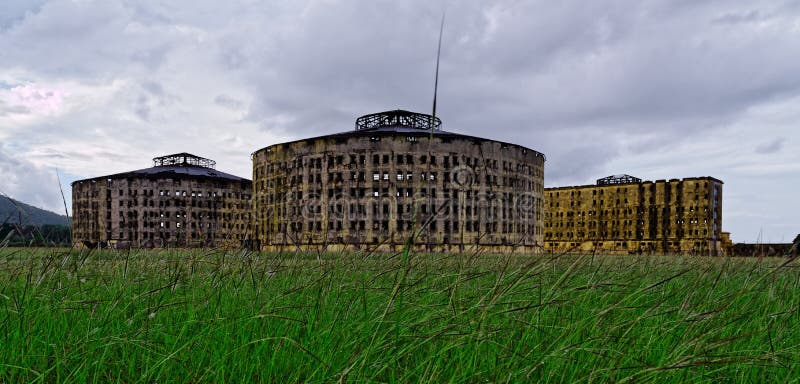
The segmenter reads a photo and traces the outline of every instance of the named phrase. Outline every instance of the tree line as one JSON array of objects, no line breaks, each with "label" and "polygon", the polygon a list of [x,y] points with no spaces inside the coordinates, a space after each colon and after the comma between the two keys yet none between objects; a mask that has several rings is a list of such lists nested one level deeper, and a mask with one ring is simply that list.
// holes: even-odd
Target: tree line
[{"label": "tree line", "polygon": [[72,246],[71,231],[70,226],[46,224],[41,226],[12,224],[7,223],[0,226],[0,246],[9,246],[13,247],[28,246]]}]

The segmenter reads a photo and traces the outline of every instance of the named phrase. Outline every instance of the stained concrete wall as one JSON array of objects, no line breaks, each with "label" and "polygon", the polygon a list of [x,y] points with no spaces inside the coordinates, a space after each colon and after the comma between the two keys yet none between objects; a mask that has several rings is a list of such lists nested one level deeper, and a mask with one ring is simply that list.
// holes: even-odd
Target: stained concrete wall
[{"label": "stained concrete wall", "polygon": [[608,253],[695,253],[717,255],[722,253],[730,241],[722,232],[722,182],[712,177],[693,178],[651,181],[617,185],[593,185],[551,188],[545,189],[545,248],[551,252],[585,252],[596,251]]},{"label": "stained concrete wall", "polygon": [[206,178],[155,178],[143,177],[109,178],[101,177],[73,182],[73,243],[78,246],[121,245],[136,247],[161,247],[238,246],[247,241],[251,215],[250,197],[252,192],[251,181],[236,181]]},{"label": "stained concrete wall", "polygon": [[254,210],[254,226],[257,239],[263,249],[400,250],[409,239],[414,239],[412,249],[444,252],[538,252],[543,242],[543,185],[544,155],[516,145],[458,135],[429,137],[424,130],[422,134],[410,133],[335,135],[270,146],[253,154]]}]

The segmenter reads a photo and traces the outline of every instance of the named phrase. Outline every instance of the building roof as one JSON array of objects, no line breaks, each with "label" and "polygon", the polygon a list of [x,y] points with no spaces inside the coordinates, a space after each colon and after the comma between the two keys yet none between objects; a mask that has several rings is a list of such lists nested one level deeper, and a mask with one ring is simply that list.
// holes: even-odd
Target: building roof
[{"label": "building roof", "polygon": [[275,146],[322,139],[345,139],[353,137],[374,137],[403,135],[420,137],[431,136],[443,138],[452,138],[479,141],[490,141],[520,148],[541,157],[546,160],[545,154],[517,144],[441,130],[441,119],[432,116],[403,110],[394,110],[361,116],[356,121],[356,126],[355,130],[301,139],[270,145],[254,151],[253,154]]},{"label": "building roof", "polygon": [[248,180],[243,178],[210,168],[194,166],[185,166],[175,165],[173,166],[159,166],[121,173],[108,176],[108,178],[121,177],[127,177],[127,175],[156,175],[160,178],[163,177],[176,176],[216,178],[237,181]]},{"label": "building roof", "polygon": [[[687,177],[682,179],[658,180],[653,181],[649,180],[644,180],[634,183],[627,183],[630,184],[648,184],[687,181],[697,181],[702,180],[723,184],[725,183],[721,180],[711,176],[702,176],[698,177]],[[620,182],[616,184],[594,184],[578,185],[568,186],[548,187],[544,188],[546,192],[551,191],[566,190],[570,190],[578,188],[593,188],[616,187],[620,186]]]},{"label": "building roof", "polygon": [[72,183],[83,181],[106,179],[138,178],[159,179],[167,178],[190,179],[202,178],[205,179],[216,179],[221,181],[238,182],[250,182],[250,180],[213,169],[216,163],[212,160],[204,158],[187,153],[169,155],[153,158],[155,166],[148,168],[102,176],[82,180],[78,180]]}]

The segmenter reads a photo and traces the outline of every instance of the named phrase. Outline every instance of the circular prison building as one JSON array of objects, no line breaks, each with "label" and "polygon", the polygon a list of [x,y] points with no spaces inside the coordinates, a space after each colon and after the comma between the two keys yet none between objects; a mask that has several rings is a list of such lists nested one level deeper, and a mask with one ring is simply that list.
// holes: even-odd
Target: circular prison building
[{"label": "circular prison building", "polygon": [[357,119],[355,130],[268,146],[253,153],[254,219],[255,240],[263,250],[295,249],[399,251],[409,241],[414,250],[437,252],[539,252],[543,241],[543,175],[545,156],[541,153],[518,145],[443,131],[440,120],[429,115],[397,110],[363,116]]},{"label": "circular prison building", "polygon": [[252,181],[215,170],[215,161],[185,153],[153,158],[154,167],[76,181],[72,183],[73,222],[73,242],[76,246],[143,247],[214,247],[225,246],[238,247],[249,244],[248,232],[251,214],[250,197],[252,190]]}]

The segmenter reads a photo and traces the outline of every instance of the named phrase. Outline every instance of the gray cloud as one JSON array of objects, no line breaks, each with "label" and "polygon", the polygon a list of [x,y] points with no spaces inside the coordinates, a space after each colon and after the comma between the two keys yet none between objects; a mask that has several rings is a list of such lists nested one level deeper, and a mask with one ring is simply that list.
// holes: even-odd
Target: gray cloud
[{"label": "gray cloud", "polygon": [[[440,96],[440,114],[449,129],[478,135],[489,127],[502,128],[503,134],[525,137],[531,131],[557,138],[563,129],[590,126],[608,127],[635,135],[646,134],[655,126],[669,126],[670,135],[657,144],[668,146],[687,137],[707,132],[736,117],[748,107],[771,99],[796,95],[800,86],[800,74],[791,67],[800,60],[800,51],[788,31],[793,18],[772,18],[773,27],[755,30],[747,24],[719,27],[713,22],[723,15],[762,11],[727,9],[722,3],[705,6],[656,2],[622,7],[604,3],[564,2],[551,6],[515,2],[489,8],[478,2],[465,2],[447,15]],[[269,121],[277,115],[290,116],[280,128],[300,136],[347,129],[357,115],[398,107],[426,111],[430,109],[433,59],[440,5],[425,8],[323,4],[304,14],[304,27],[286,41],[242,59],[249,67],[243,75],[253,87],[254,100],[249,116],[253,121]],[[525,145],[538,149],[540,141],[523,141]],[[265,129],[276,129],[274,124],[264,124]],[[418,21],[410,28],[406,20]],[[564,153],[574,150],[567,145]]]},{"label": "gray cloud", "polygon": [[167,108],[170,104],[180,100],[179,96],[166,92],[160,83],[152,81],[145,81],[138,86],[142,89],[136,97],[134,113],[145,122],[151,122],[158,117],[158,111]]},{"label": "gray cloud", "polygon": [[739,12],[732,12],[726,13],[719,17],[713,20],[714,23],[724,24],[728,24],[749,23],[767,20],[769,19],[769,17],[762,15],[759,11],[755,10]]},{"label": "gray cloud", "polygon": [[755,147],[755,152],[759,154],[769,154],[777,152],[781,150],[784,146],[786,139],[782,137],[777,137],[772,140],[760,144]]},{"label": "gray cloud", "polygon": [[214,98],[214,103],[220,106],[231,109],[236,110],[242,109],[244,106],[244,102],[236,99],[227,95],[222,94],[218,95]]},{"label": "gray cloud", "polygon": [[36,12],[46,0],[5,0],[0,3],[0,31],[13,27],[16,24],[20,23],[29,15]]},{"label": "gray cloud", "polygon": [[5,101],[0,100],[0,117],[8,116],[13,115],[23,115],[31,113],[30,108],[20,105],[9,105]]}]

